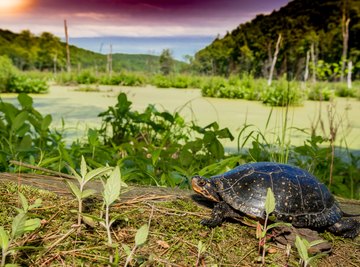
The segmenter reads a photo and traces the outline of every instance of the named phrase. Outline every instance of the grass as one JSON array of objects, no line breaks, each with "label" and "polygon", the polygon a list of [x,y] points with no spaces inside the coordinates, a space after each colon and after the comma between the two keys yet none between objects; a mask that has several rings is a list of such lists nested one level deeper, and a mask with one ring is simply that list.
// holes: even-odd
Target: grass
[{"label": "grass", "polygon": [[[121,201],[115,204],[112,209],[113,214],[121,215],[114,224],[112,233],[114,246],[118,247],[119,257],[119,265],[124,266],[127,256],[121,245],[134,246],[134,240],[137,230],[151,219],[150,231],[147,243],[137,249],[132,261],[133,267],[144,263],[155,266],[195,266],[197,262],[199,266],[250,266],[259,266],[258,257],[258,243],[256,238],[255,229],[232,222],[226,222],[220,227],[212,229],[204,227],[199,224],[200,219],[210,215],[210,209],[198,205],[188,197],[189,191],[167,190],[162,196],[155,194],[140,194],[142,188],[138,193],[131,197],[125,193]],[[37,248],[20,251],[9,257],[9,263],[13,262],[23,266],[59,266],[84,266],[92,265],[103,266],[107,265],[110,251],[107,245],[107,234],[104,228],[86,226],[81,232],[73,231],[72,225],[76,223],[76,213],[69,212],[77,207],[76,201],[65,196],[59,196],[47,191],[39,190],[29,186],[21,186],[20,190],[31,202],[40,197],[43,201],[42,207],[34,210],[33,214],[42,219],[42,225],[40,229],[17,241],[18,245],[32,246]],[[360,245],[359,241],[344,240],[327,233],[323,235],[334,244],[332,255],[318,260],[318,266],[358,266],[360,262]],[[7,182],[0,184],[0,214],[1,222],[7,229],[15,212],[10,206],[18,206],[17,192],[19,188],[15,183]],[[299,259],[295,247],[291,251],[289,260],[285,254],[285,249],[276,248],[272,254],[266,254],[265,261],[268,266],[283,266],[288,262],[290,266],[297,266]],[[84,207],[87,213],[97,215],[101,208],[101,202],[94,198],[85,202]],[[199,240],[206,248],[200,255],[198,249]],[[268,242],[269,247],[274,247],[273,242]]]}]

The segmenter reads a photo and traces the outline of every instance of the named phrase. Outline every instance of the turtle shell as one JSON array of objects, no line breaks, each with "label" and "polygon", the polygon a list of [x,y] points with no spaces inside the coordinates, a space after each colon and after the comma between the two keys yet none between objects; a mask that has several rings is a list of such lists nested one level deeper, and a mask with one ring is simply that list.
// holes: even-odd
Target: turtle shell
[{"label": "turtle shell", "polygon": [[297,227],[312,227],[316,228],[325,227],[333,224],[340,220],[342,213],[336,201],[325,185],[321,183],[312,175],[308,172],[299,168],[290,165],[267,162],[260,162],[242,165],[221,175],[211,177],[212,182],[221,198],[233,208],[251,217],[265,218],[265,204],[267,188],[271,188],[274,194],[276,204],[274,214],[278,221],[290,222]]}]

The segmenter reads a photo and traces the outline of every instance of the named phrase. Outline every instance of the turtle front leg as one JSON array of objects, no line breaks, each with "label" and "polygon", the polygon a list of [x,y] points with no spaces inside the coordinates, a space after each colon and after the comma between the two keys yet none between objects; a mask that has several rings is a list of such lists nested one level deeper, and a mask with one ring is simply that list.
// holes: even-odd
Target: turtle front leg
[{"label": "turtle front leg", "polygon": [[209,219],[202,219],[200,223],[205,226],[213,228],[213,227],[220,226],[225,218],[228,217],[234,217],[234,213],[235,213],[229,205],[223,201],[215,204],[213,209],[212,211],[211,218]]},{"label": "turtle front leg", "polygon": [[342,236],[346,238],[353,238],[357,237],[360,233],[360,222],[354,219],[348,218],[341,218],[341,220],[329,227],[327,229],[334,234]]}]

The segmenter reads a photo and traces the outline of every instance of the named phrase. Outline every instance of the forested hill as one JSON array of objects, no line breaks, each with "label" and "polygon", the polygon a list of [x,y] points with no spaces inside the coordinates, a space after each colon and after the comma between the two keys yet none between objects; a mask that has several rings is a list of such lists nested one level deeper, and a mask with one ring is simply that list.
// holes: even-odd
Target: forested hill
[{"label": "forested hill", "polygon": [[325,77],[335,79],[338,75],[337,71],[342,57],[343,47],[342,22],[343,18],[350,19],[349,28],[348,56],[354,64],[356,77],[360,79],[360,0],[293,0],[279,10],[273,12],[269,15],[259,15],[250,22],[240,25],[222,38],[217,38],[212,44],[195,54],[195,62],[197,67],[201,72],[228,75],[232,73],[252,72],[255,76],[267,76],[279,34],[282,36],[276,69],[278,76],[286,72],[293,77],[301,77],[304,71],[307,53],[313,44],[315,58]]},{"label": "forested hill", "polygon": [[[11,58],[15,66],[22,70],[29,70],[33,69],[44,70],[53,70],[55,65],[58,70],[65,69],[66,63],[66,51],[65,44],[59,38],[48,32],[44,32],[40,36],[36,36],[27,29],[17,34],[7,30],[0,30],[0,55],[6,55]],[[160,69],[159,56],[150,55],[128,54],[122,54],[118,53],[112,55],[112,65],[114,71],[126,70],[131,71],[156,72]],[[92,68],[101,71],[105,71],[107,64],[107,55],[93,52],[70,45],[71,64],[73,69],[77,69]],[[177,69],[184,67],[185,63],[174,60],[174,68]]]}]

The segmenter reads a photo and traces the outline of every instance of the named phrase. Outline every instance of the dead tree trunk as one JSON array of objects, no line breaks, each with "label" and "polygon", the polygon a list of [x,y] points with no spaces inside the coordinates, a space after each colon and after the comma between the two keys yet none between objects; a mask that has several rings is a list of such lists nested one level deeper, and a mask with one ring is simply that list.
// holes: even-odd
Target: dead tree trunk
[{"label": "dead tree trunk", "polygon": [[272,82],[272,79],[275,66],[277,58],[279,51],[280,44],[281,40],[281,33],[280,33],[277,41],[274,55],[270,71],[268,82],[268,86],[270,86]]},{"label": "dead tree trunk", "polygon": [[308,79],[309,73],[309,65],[310,55],[310,51],[307,51],[306,56],[306,61],[305,70],[304,77],[304,81],[305,83]]},{"label": "dead tree trunk", "polygon": [[313,83],[316,83],[316,63],[315,52],[314,43],[312,43],[310,49],[311,56],[312,66],[313,71],[312,72],[312,79]]},{"label": "dead tree trunk", "polygon": [[348,46],[349,32],[349,28],[350,18],[347,18],[347,20],[345,15],[343,15],[342,20],[342,28],[343,46],[343,51],[341,61],[341,70],[340,81],[343,82],[344,78],[344,74],[346,65],[347,55]]},{"label": "dead tree trunk", "polygon": [[348,64],[348,68],[347,81],[347,85],[348,89],[351,89],[352,87],[352,78],[351,80],[352,72],[352,61],[350,60]]},{"label": "dead tree trunk", "polygon": [[67,61],[67,72],[71,72],[71,64],[70,57],[69,40],[67,24],[67,22],[65,19],[64,21],[65,34],[66,40],[66,45]]},{"label": "dead tree trunk", "polygon": [[55,54],[53,60],[54,65],[53,68],[54,75],[58,74],[57,73],[57,54]]},{"label": "dead tree trunk", "polygon": [[111,75],[112,73],[112,44],[110,44],[110,51],[107,58],[107,66],[108,74]]}]

